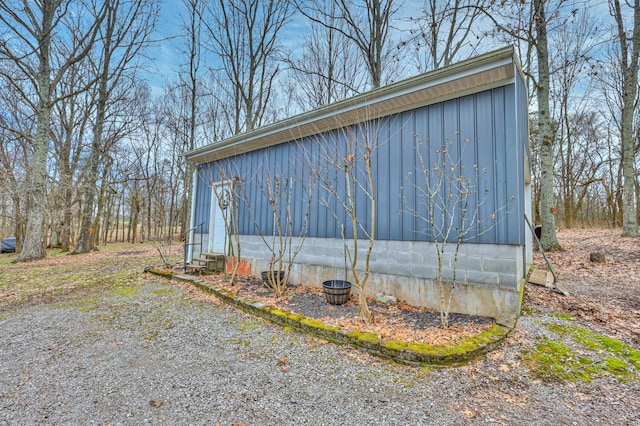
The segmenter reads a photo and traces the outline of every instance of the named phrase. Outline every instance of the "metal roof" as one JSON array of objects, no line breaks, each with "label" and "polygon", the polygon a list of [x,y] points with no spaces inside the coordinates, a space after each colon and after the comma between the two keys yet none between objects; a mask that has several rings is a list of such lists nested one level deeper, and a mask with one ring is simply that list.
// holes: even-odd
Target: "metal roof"
[{"label": "metal roof", "polygon": [[505,85],[513,82],[516,70],[520,69],[513,47],[506,47],[436,70],[388,85],[281,121],[210,144],[186,153],[185,157],[189,162],[200,164],[221,159],[336,129],[351,125],[362,121],[365,116],[367,120],[386,116]]}]

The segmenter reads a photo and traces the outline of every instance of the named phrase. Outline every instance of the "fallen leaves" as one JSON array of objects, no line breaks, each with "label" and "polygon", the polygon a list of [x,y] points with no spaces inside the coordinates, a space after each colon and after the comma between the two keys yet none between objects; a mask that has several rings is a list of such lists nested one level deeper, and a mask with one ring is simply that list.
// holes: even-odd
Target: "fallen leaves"
[{"label": "fallen leaves", "polygon": [[467,418],[471,419],[477,417],[478,413],[475,411],[468,408],[466,408],[462,410],[462,414]]},{"label": "fallen leaves", "polygon": [[514,407],[522,408],[526,407],[529,400],[529,397],[525,395],[517,396],[508,393],[504,393],[504,400]]},{"label": "fallen leaves", "polygon": [[[562,296],[543,288],[528,284],[525,293],[525,305],[532,306],[539,305],[561,313],[566,313],[599,331],[630,342],[640,344],[640,259],[640,239],[621,237],[621,229],[571,229],[558,232],[558,239],[564,251],[547,253],[557,275],[559,283],[569,291],[570,296]],[[589,261],[590,253],[595,251],[606,254],[607,262],[597,263]],[[540,267],[545,266],[541,253],[536,251],[534,255],[534,263]]]},{"label": "fallen leaves", "polygon": [[[367,324],[360,316],[335,316],[335,312],[342,308],[324,303],[324,296],[320,287],[301,285],[288,288],[285,298],[276,298],[273,293],[250,279],[240,279],[232,286],[225,277],[220,275],[210,275],[203,278],[218,286],[261,303],[308,316],[328,324],[334,324],[346,329],[354,329],[374,333],[381,337],[426,344],[443,344],[450,343],[474,336],[487,329],[493,323],[489,321],[479,324],[468,322],[462,326],[453,324],[448,329],[443,329],[437,326],[427,327],[423,325],[416,325],[415,319],[409,319],[407,314],[411,313],[414,318],[419,317],[422,313],[434,315],[426,308],[412,306],[401,302],[391,305],[376,306],[375,316],[377,320],[372,324]],[[301,295],[317,297],[322,312],[333,313],[332,317],[315,314],[310,314],[304,310],[298,311],[289,303],[295,299],[295,295]],[[344,307],[357,307],[357,297],[353,295]],[[203,295],[196,298],[204,297],[205,293],[200,290],[191,290]]]},{"label": "fallen leaves", "polygon": [[289,367],[287,365],[288,361],[288,357],[286,356],[283,357],[277,361],[277,364],[283,372],[287,372],[289,371]]}]

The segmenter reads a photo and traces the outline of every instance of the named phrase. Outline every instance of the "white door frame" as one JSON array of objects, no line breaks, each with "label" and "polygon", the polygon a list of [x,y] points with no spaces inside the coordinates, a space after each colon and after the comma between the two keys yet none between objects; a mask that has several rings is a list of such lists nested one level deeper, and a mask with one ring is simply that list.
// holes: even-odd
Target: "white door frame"
[{"label": "white door frame", "polygon": [[[231,181],[229,180],[217,181],[212,185],[211,202],[210,220],[208,244],[207,248],[208,252],[218,252],[227,255],[229,250],[228,246],[229,242],[227,230],[224,217],[228,214],[228,210],[232,204],[232,193],[230,189]],[[222,236],[221,240],[215,240],[216,234],[215,230],[222,230]],[[222,193],[222,208],[215,192]],[[219,249],[221,245],[222,250]]]}]

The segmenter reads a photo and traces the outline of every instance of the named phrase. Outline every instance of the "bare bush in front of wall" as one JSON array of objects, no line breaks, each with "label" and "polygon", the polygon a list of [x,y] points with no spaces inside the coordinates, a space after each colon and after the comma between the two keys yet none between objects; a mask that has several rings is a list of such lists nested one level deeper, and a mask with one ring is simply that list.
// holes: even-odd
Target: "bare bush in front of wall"
[{"label": "bare bush in front of wall", "polygon": [[[338,127],[338,129],[318,136],[320,151],[318,158],[308,157],[307,162],[328,196],[322,202],[331,212],[340,228],[342,237],[350,239],[350,244],[345,244],[345,253],[358,295],[360,315],[367,323],[373,323],[375,319],[367,304],[366,295],[366,287],[370,274],[370,260],[375,241],[376,219],[376,208],[375,183],[372,157],[378,148],[378,135],[381,119],[362,120],[359,124]],[[360,244],[363,239],[366,245],[363,265],[359,265],[360,255]],[[357,199],[364,200],[364,207],[356,202]],[[336,200],[335,205],[330,200]]]},{"label": "bare bush in front of wall", "polygon": [[[262,199],[268,207],[272,222],[270,235],[255,213],[247,201],[246,205],[257,232],[270,254],[267,275],[267,284],[275,293],[277,297],[284,297],[292,269],[296,259],[302,248],[308,234],[310,209],[314,193],[315,178],[312,174],[308,180],[303,179],[294,172],[291,176],[284,174],[276,164],[271,164],[266,170],[265,165],[270,165],[269,161],[265,160],[262,165],[264,172],[256,175],[255,184],[259,191]],[[295,220],[293,209],[294,205],[303,207],[301,220]]]},{"label": "bare bush in front of wall", "polygon": [[[453,295],[461,281],[458,272],[459,251],[463,243],[475,239],[494,228],[502,217],[508,213],[506,205],[486,214],[484,207],[489,201],[490,191],[484,180],[489,170],[474,163],[468,167],[463,163],[464,151],[470,142],[467,138],[459,142],[447,139],[434,150],[428,141],[418,140],[415,145],[416,156],[418,160],[414,185],[419,202],[414,206],[407,206],[407,210],[425,225],[422,232],[433,241],[437,257],[436,280],[439,292],[440,320],[441,327],[445,328],[449,327],[449,317]],[[447,256],[452,256],[450,267],[451,275],[445,277]],[[423,151],[426,146],[431,161],[426,160]],[[462,280],[465,285],[467,281],[466,276]],[[456,150],[456,155],[452,155],[452,150]]]}]

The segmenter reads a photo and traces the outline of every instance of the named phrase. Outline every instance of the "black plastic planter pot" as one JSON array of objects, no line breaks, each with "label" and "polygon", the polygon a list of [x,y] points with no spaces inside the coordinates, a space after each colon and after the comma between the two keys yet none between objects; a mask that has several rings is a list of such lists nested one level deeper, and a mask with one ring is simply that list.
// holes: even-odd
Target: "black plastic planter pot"
[{"label": "black plastic planter pot", "polygon": [[285,271],[273,271],[271,274],[270,271],[264,271],[262,272],[261,273],[261,278],[264,283],[269,287],[272,287],[270,281],[270,275],[277,282],[283,282],[286,274]]},{"label": "black plastic planter pot", "polygon": [[323,292],[325,296],[327,303],[335,305],[340,305],[344,304],[349,300],[351,289],[352,284],[350,282],[342,280],[331,280],[323,282]]}]

